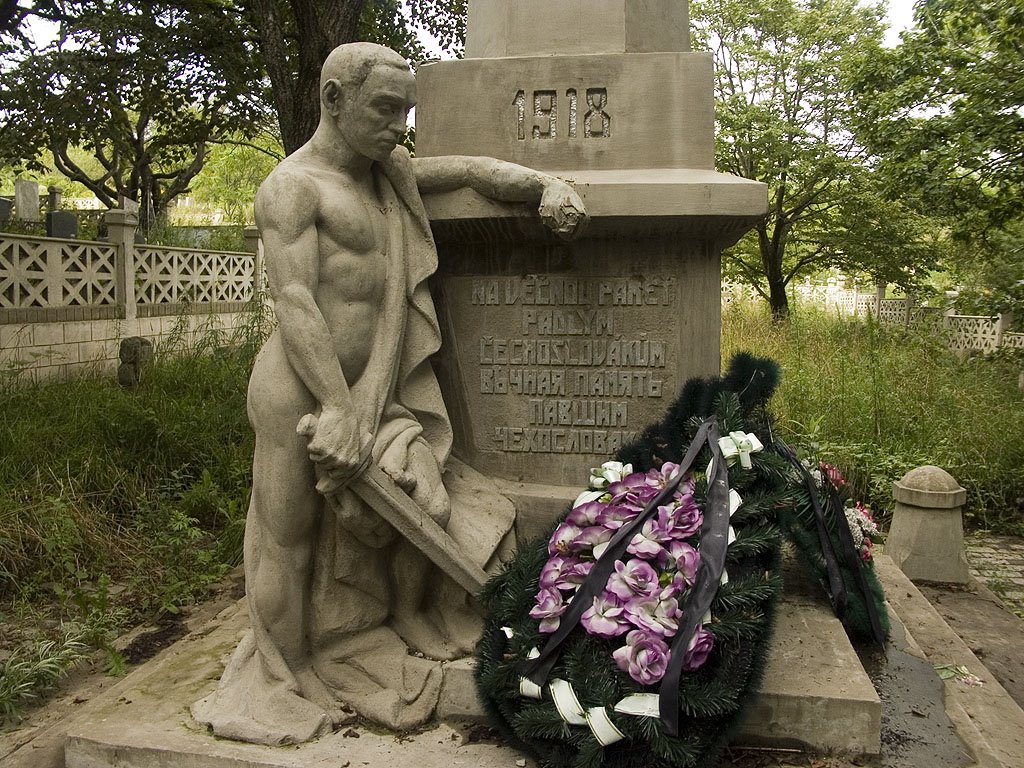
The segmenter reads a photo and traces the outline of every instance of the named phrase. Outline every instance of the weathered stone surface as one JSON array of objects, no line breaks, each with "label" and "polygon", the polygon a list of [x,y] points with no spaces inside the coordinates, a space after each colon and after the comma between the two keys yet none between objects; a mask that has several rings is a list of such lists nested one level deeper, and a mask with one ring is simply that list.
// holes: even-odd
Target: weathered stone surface
[{"label": "weathered stone surface", "polygon": [[881,702],[838,620],[819,602],[786,597],[779,607],[762,685],[745,716],[734,740],[738,745],[809,748],[818,751],[876,754],[880,751]]},{"label": "weathered stone surface", "polygon": [[0,198],[0,223],[4,223],[10,220],[14,204],[12,200],[8,198]]},{"label": "weathered stone surface", "polygon": [[925,466],[910,471],[893,486],[895,505],[892,521],[886,541],[886,553],[911,580],[960,583],[968,583],[969,571],[963,540],[962,505],[966,498],[966,492],[947,472],[936,466]]},{"label": "weathered stone surface", "polygon": [[15,179],[15,215],[19,220],[27,222],[41,222],[39,191],[39,184],[25,179]]},{"label": "weathered stone surface", "polygon": [[[208,629],[185,638],[156,660],[136,670],[98,704],[90,704],[69,730],[66,768],[142,768],[190,766],[197,768],[239,768],[359,764],[409,766],[420,768],[479,765],[508,767],[519,757],[514,750],[484,744],[462,745],[458,733],[443,725],[411,738],[379,735],[362,728],[342,727],[339,732],[297,747],[269,747],[215,739],[188,717],[188,704],[213,688],[228,657],[249,624],[245,600],[223,612]],[[761,692],[755,697],[750,714],[736,737],[736,743],[783,747],[798,744],[820,750],[878,752],[879,703],[841,628],[821,602],[794,597],[783,602]],[[444,664],[437,714],[440,718],[479,719],[484,715],[476,698],[469,659]]]},{"label": "weathered stone surface", "polygon": [[469,4],[466,57],[491,58],[538,55],[568,54],[631,53],[662,51],[686,51],[690,49],[688,3],[675,0],[604,0],[600,4],[584,0],[475,0]]}]

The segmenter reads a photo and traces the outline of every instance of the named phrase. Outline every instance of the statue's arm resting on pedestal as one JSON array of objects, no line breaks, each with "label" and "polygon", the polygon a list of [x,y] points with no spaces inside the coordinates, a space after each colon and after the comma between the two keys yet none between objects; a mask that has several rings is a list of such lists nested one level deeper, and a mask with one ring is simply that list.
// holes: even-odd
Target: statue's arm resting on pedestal
[{"label": "statue's arm resting on pedestal", "polygon": [[265,248],[265,262],[270,292],[273,298],[283,344],[289,363],[320,406],[319,418],[300,433],[307,437],[310,457],[317,465],[318,490],[329,494],[366,465],[372,445],[372,436],[361,431],[333,338],[315,298],[319,277],[319,246],[315,221],[318,208],[318,193],[314,185],[294,174],[278,172],[267,179],[261,187],[255,202],[255,214]]},{"label": "statue's arm resting on pedestal", "polygon": [[581,234],[586,225],[588,218],[582,199],[570,185],[555,177],[515,164],[487,157],[459,156],[412,158],[417,182],[421,192],[442,192],[467,187],[486,197],[499,201],[538,203],[540,215],[546,226],[561,237],[570,240]]}]

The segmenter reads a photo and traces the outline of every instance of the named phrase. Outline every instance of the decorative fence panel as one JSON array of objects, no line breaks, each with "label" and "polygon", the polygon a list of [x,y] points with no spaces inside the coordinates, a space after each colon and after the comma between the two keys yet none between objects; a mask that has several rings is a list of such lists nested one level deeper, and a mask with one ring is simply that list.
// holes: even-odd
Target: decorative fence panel
[{"label": "decorative fence panel", "polygon": [[197,249],[149,246],[135,246],[136,296],[140,316],[153,316],[177,313],[187,306],[199,304],[208,305],[212,311],[236,311],[253,297],[255,259],[253,253],[231,252],[210,252]]},{"label": "decorative fence panel", "polygon": [[74,313],[75,319],[103,319],[116,317],[119,301],[117,294],[117,248],[112,244],[0,234],[0,322],[29,322],[55,319],[56,310],[79,309]]},{"label": "decorative fence panel", "polygon": [[1014,349],[1020,349],[1024,350],[1024,333],[1004,332],[1001,340],[1003,347]]},{"label": "decorative fence panel", "polygon": [[21,324],[168,316],[187,310],[208,313],[230,313],[240,311],[254,295],[255,276],[262,274],[256,228],[246,228],[247,252],[218,252],[196,247],[182,248],[135,244],[137,218],[130,212],[115,210],[103,214],[108,227],[109,243],[26,236],[0,233],[0,324]]}]

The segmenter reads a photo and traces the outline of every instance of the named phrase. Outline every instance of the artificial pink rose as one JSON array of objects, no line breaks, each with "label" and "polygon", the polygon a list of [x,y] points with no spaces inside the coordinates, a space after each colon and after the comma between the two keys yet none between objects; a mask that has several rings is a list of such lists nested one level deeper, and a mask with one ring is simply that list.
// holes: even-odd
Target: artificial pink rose
[{"label": "artificial pink rose", "polygon": [[611,593],[606,591],[594,598],[592,606],[583,613],[580,620],[583,627],[589,634],[606,638],[616,637],[623,634],[632,627],[625,617],[621,602]]},{"label": "artificial pink rose", "polygon": [[700,554],[696,549],[685,541],[673,540],[668,543],[663,557],[658,561],[666,568],[676,570],[687,588],[695,583],[696,576],[700,563]]},{"label": "artificial pink rose", "polygon": [[597,524],[614,531],[635,518],[640,511],[625,506],[613,505],[608,505],[597,518]]},{"label": "artificial pink rose", "polygon": [[705,664],[714,644],[714,635],[700,626],[688,644],[683,663],[683,671],[693,671],[698,669]]},{"label": "artificial pink rose", "polygon": [[669,514],[659,513],[656,517],[646,520],[638,533],[634,535],[629,544],[626,551],[639,557],[650,560],[656,560],[664,550],[664,545],[672,539],[673,523]]},{"label": "artificial pink rose", "polygon": [[669,537],[673,539],[683,540],[691,537],[699,531],[703,522],[703,513],[690,496],[690,504],[675,506],[663,506],[658,508],[659,521],[664,514],[666,518],[660,524],[666,530]]},{"label": "artificial pink rose", "polygon": [[571,550],[575,552],[590,552],[599,545],[608,542],[613,536],[615,531],[602,525],[594,525],[584,528],[576,538],[569,545]]},{"label": "artificial pink rose", "polygon": [[573,508],[567,516],[565,522],[578,527],[583,528],[596,525],[600,514],[604,511],[606,505],[598,501],[590,501]]},{"label": "artificial pink rose", "polygon": [[579,561],[568,568],[564,571],[561,578],[556,585],[560,590],[575,590],[583,583],[588,576],[594,565],[594,561]]},{"label": "artificial pink rose", "polygon": [[574,539],[581,533],[582,529],[567,522],[563,522],[556,529],[549,542],[548,549],[549,556],[562,555],[572,552],[571,545]]},{"label": "artificial pink rose", "polygon": [[580,563],[579,558],[571,555],[553,555],[545,564],[540,574],[539,581],[539,587],[549,589],[558,588],[560,583],[564,582],[566,574],[572,567]]},{"label": "artificial pink rose", "polygon": [[628,673],[632,679],[643,685],[651,685],[661,680],[667,669],[669,658],[669,649],[663,639],[640,630],[632,630],[626,637],[626,644],[613,652],[613,657],[619,668]]},{"label": "artificial pink rose", "polygon": [[658,595],[648,598],[635,598],[627,601],[623,606],[626,617],[637,627],[651,634],[666,638],[674,636],[678,629],[678,620],[683,615],[676,599],[669,594],[671,588],[667,588]]},{"label": "artificial pink rose", "polygon": [[622,601],[626,601],[636,597],[651,597],[661,590],[658,574],[651,565],[642,559],[632,558],[627,563],[620,560],[615,562],[615,571],[610,576],[607,583],[606,590]]},{"label": "artificial pink rose", "polygon": [[847,485],[845,478],[837,467],[827,462],[821,461],[819,465],[821,470],[827,477],[836,490],[841,490]]},{"label": "artificial pink rose", "polygon": [[680,465],[670,462],[664,462],[661,467],[649,470],[646,475],[646,481],[649,486],[656,488],[660,490],[666,488],[669,483],[678,470]]},{"label": "artificial pink rose", "polygon": [[535,606],[530,610],[529,614],[533,619],[540,619],[539,632],[547,634],[555,632],[560,624],[560,617],[565,611],[567,606],[563,601],[561,593],[555,589],[542,589],[537,593]]}]

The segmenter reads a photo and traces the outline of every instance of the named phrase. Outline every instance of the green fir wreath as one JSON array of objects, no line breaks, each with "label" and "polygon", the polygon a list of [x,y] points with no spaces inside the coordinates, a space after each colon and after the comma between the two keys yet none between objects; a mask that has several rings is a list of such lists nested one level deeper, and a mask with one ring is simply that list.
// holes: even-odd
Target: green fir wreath
[{"label": "green fir wreath", "polygon": [[[867,603],[878,614],[882,594],[871,572],[869,588],[857,590],[868,568],[841,555],[846,518],[828,507],[836,500],[786,448],[776,445],[767,403],[779,380],[779,369],[773,361],[737,354],[723,378],[689,380],[661,423],[650,425],[636,442],[620,450],[614,461],[592,471],[592,494],[583,494],[545,538],[523,545],[503,571],[488,582],[480,596],[487,613],[483,635],[477,649],[476,686],[493,722],[511,742],[547,766],[573,768],[688,767],[711,766],[735,728],[744,705],[757,689],[764,668],[774,612],[782,587],[780,554],[783,532],[812,555],[816,575],[834,594],[842,582],[846,587],[832,605],[847,610],[847,627],[855,633],[869,625],[861,622],[859,608]],[[700,554],[699,570],[670,601],[675,612],[658,613],[670,654],[626,652],[625,636],[632,645],[635,632],[612,637],[594,633],[598,594],[636,559],[622,550],[630,540],[629,552],[642,537],[626,526],[656,519],[674,504],[678,515],[684,498],[702,510],[702,524],[689,540]],[[569,589],[547,614],[542,579],[569,541],[566,522],[596,495],[607,506],[624,497],[623,484],[647,476],[663,483],[662,469],[677,480],[624,525],[622,535],[573,551],[574,562],[587,561],[582,581],[560,589]],[[651,587],[656,595],[676,574],[671,565]],[[637,659],[655,660],[651,665],[633,664]],[[656,683],[644,676],[654,668]]]}]

